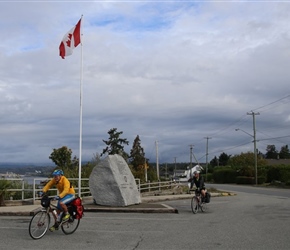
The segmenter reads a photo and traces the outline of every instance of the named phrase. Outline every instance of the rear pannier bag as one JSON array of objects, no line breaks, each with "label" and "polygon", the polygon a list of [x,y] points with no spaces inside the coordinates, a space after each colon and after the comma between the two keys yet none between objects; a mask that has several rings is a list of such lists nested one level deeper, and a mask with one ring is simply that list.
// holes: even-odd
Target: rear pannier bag
[{"label": "rear pannier bag", "polygon": [[77,219],[81,219],[83,216],[84,208],[82,204],[82,201],[80,197],[76,197],[78,198],[75,198],[75,200],[73,200],[72,204],[75,208],[75,213],[76,211],[75,218]]}]

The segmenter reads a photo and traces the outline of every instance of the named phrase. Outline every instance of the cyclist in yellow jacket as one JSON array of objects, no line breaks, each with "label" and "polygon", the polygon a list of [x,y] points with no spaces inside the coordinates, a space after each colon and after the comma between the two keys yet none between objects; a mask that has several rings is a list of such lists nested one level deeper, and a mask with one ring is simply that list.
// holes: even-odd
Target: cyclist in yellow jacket
[{"label": "cyclist in yellow jacket", "polygon": [[64,175],[63,171],[58,169],[52,173],[53,179],[52,179],[44,186],[42,191],[45,193],[51,188],[55,185],[58,190],[59,194],[55,198],[55,200],[58,200],[57,207],[57,213],[58,215],[56,219],[56,223],[50,228],[50,231],[54,231],[57,230],[62,216],[62,212],[64,212],[64,217],[63,215],[62,221],[64,221],[68,220],[70,216],[66,204],[67,204],[74,200],[75,196],[75,191],[69,181]]}]

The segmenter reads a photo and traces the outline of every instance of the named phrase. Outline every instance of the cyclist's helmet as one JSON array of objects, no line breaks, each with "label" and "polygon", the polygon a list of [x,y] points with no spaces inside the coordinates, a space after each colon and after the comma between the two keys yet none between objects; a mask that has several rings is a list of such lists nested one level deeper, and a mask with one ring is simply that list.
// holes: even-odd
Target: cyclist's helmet
[{"label": "cyclist's helmet", "polygon": [[53,171],[52,176],[59,176],[57,175],[61,176],[59,175],[64,175],[63,171],[61,169],[57,169]]},{"label": "cyclist's helmet", "polygon": [[193,173],[194,175],[198,174],[198,171],[194,171]]}]

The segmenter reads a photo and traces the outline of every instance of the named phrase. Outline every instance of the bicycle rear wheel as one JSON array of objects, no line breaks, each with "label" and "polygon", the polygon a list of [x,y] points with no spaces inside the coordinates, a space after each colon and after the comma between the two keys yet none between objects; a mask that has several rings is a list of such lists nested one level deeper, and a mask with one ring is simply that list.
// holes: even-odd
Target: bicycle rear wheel
[{"label": "bicycle rear wheel", "polygon": [[207,208],[207,203],[203,202],[200,206],[202,212],[206,212]]},{"label": "bicycle rear wheel", "polygon": [[196,196],[193,196],[191,200],[191,208],[193,213],[196,214],[198,210],[198,200]]},{"label": "bicycle rear wheel", "polygon": [[43,237],[47,231],[50,224],[50,218],[49,214],[45,211],[38,211],[32,218],[29,225],[29,232],[30,236],[34,239],[39,239]]},{"label": "bicycle rear wheel", "polygon": [[71,216],[68,221],[64,222],[61,224],[61,228],[64,234],[70,234],[74,233],[77,229],[79,225],[80,221],[80,219],[75,219]]}]

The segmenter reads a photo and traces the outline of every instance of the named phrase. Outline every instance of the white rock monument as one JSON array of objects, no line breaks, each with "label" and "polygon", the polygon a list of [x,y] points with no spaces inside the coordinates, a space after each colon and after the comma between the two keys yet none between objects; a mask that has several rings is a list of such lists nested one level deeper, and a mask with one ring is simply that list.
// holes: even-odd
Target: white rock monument
[{"label": "white rock monument", "polygon": [[94,168],[89,178],[89,185],[91,193],[94,199],[96,204],[100,205],[111,206],[115,206],[122,207],[141,203],[141,198],[133,175],[128,165],[124,159],[120,155],[114,154],[116,155],[109,155],[96,166]]}]

